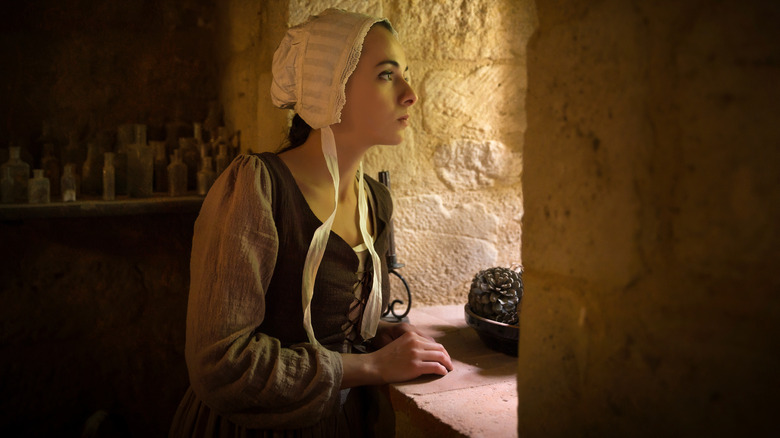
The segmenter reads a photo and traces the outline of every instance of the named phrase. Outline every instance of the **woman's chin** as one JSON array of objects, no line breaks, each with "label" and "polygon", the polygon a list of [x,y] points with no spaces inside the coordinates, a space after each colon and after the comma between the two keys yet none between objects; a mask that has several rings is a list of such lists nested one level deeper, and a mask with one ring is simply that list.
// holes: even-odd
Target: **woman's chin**
[{"label": "woman's chin", "polygon": [[385,144],[393,146],[400,145],[404,140],[404,132],[400,131],[392,140],[391,142]]}]

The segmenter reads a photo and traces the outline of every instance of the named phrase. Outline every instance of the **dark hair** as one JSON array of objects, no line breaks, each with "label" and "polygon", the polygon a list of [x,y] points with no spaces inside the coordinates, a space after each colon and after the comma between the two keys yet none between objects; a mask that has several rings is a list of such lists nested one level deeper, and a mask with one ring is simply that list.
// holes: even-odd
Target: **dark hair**
[{"label": "dark hair", "polygon": [[300,115],[296,113],[292,120],[286,143],[284,144],[279,153],[296,148],[304,143],[307,139],[312,129],[301,117]]}]

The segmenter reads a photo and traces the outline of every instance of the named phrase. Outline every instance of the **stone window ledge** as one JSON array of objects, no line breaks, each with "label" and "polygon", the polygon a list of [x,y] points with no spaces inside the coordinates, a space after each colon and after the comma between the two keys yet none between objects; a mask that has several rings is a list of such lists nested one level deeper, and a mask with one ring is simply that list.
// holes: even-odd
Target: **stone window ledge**
[{"label": "stone window ledge", "polygon": [[444,377],[425,377],[401,384],[390,385],[390,396],[396,415],[396,435],[406,437],[485,437],[496,438],[517,436],[517,413],[518,399],[516,387],[517,369],[517,358],[486,348],[474,330],[466,325],[463,304],[412,308],[409,314],[409,321],[444,345],[453,360],[454,370]]},{"label": "stone window ledge", "polygon": [[163,213],[197,213],[201,207],[204,197],[196,195],[173,197],[164,196],[147,198],[137,198],[119,197],[113,201],[104,201],[100,199],[86,199],[73,202],[53,202],[46,204],[0,204],[0,220],[5,221],[45,218],[118,216]]}]

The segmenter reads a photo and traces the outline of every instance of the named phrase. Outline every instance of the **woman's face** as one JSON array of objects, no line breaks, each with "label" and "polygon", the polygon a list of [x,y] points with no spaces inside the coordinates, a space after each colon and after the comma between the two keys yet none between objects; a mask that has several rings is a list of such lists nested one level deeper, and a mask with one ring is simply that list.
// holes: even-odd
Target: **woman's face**
[{"label": "woman's face", "polygon": [[355,70],[348,80],[345,90],[346,101],[342,110],[341,123],[333,125],[333,130],[340,142],[344,141],[367,146],[399,144],[403,139],[403,131],[408,125],[408,108],[417,101],[417,97],[410,85],[408,67],[404,51],[390,31],[380,25],[375,25],[368,33],[364,41],[361,57]]}]

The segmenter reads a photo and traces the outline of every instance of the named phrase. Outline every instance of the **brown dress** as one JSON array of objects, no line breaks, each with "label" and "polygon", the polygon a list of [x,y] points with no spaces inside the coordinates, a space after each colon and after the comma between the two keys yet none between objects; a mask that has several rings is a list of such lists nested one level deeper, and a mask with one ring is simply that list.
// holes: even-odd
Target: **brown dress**
[{"label": "brown dress", "polygon": [[[340,390],[342,375],[341,353],[351,351],[349,341],[345,342],[345,328],[361,323],[348,318],[355,301],[354,285],[360,283],[365,295],[371,291],[370,258],[365,272],[367,280],[358,278],[358,257],[349,244],[331,231],[325,253],[317,274],[311,309],[313,330],[322,348],[309,343],[302,323],[301,285],[304,260],[314,232],[322,223],[310,209],[287,167],[275,154],[238,156],[210,189],[195,224],[191,262],[191,280],[188,307],[185,354],[191,385],[177,410],[170,432],[170,437],[341,436],[372,436],[376,430],[390,432],[386,417],[378,418],[379,405],[386,403],[377,388],[367,387]],[[367,192],[373,197],[375,228],[375,247],[382,261],[384,307],[389,297],[387,265],[384,256],[387,251],[387,224],[393,211],[388,189],[366,176]]]}]

